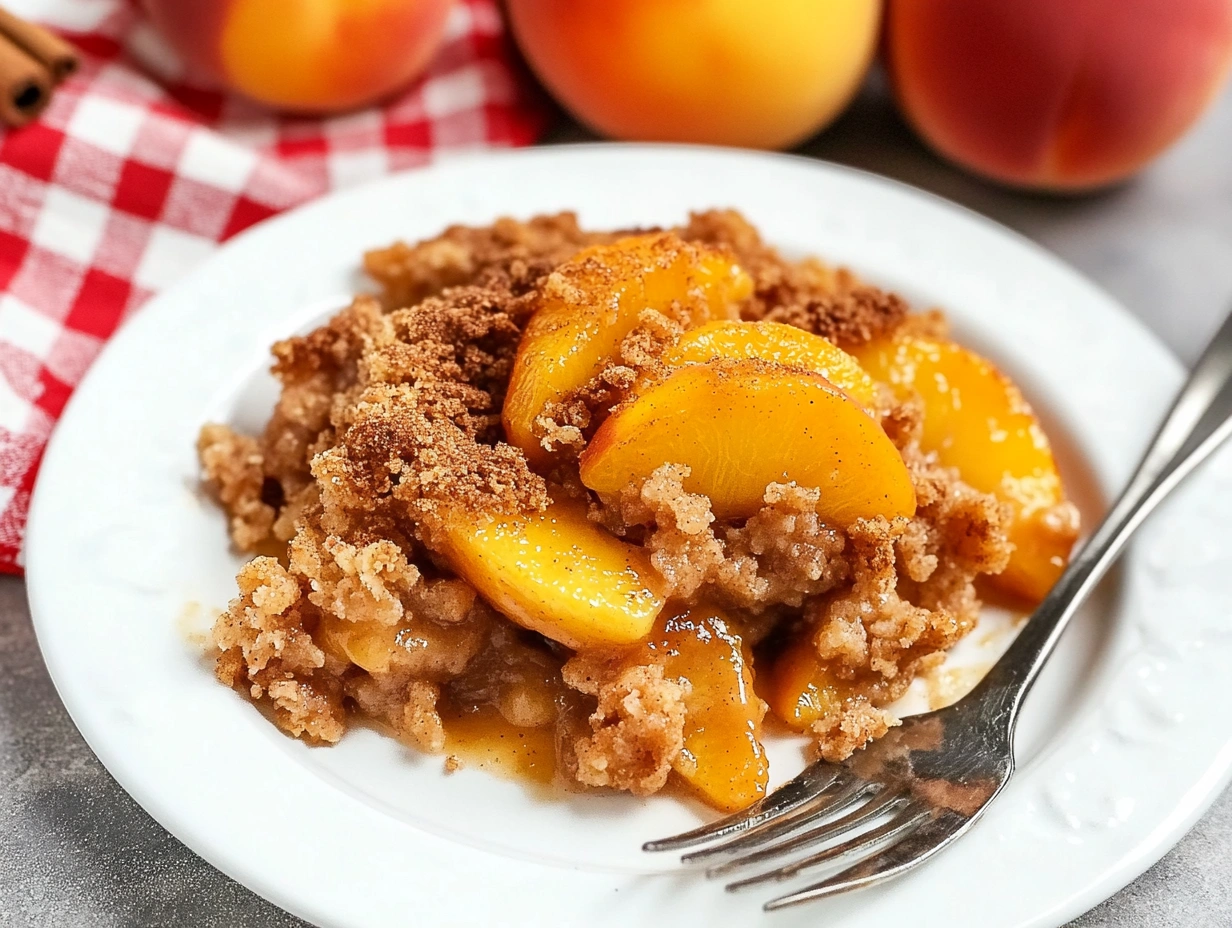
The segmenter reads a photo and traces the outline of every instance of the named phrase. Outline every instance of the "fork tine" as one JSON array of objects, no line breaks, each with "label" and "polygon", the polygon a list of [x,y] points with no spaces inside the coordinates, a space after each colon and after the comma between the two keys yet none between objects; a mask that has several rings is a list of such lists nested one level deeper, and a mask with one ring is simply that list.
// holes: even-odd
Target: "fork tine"
[{"label": "fork tine", "polygon": [[[896,843],[917,829],[933,816],[931,810],[921,804],[913,802],[907,806],[894,818],[878,827],[801,859],[784,865],[780,867],[727,885],[726,890],[733,892],[768,882],[790,879],[804,871],[848,855],[868,851],[864,857],[885,849],[888,844]],[[796,894],[785,898],[793,898]]]},{"label": "fork tine", "polygon": [[881,815],[896,811],[911,800],[902,786],[881,791],[870,801],[839,818],[828,821],[792,836],[783,842],[727,861],[712,867],[706,871],[707,877],[712,878],[727,874],[751,865],[825,842],[874,820]]},{"label": "fork tine", "polygon": [[749,832],[783,815],[787,815],[832,786],[846,772],[841,768],[819,763],[811,765],[794,778],[781,786],[772,793],[743,810],[708,824],[672,837],[646,842],[643,846],[643,851],[664,851],[681,849],[736,834]]},{"label": "fork tine", "polygon": [[760,827],[751,829],[724,842],[681,856],[682,863],[693,864],[762,846],[811,822],[822,816],[839,812],[881,788],[880,784],[853,778],[840,777],[835,784],[839,787],[833,792],[824,791],[796,808],[793,812],[762,823]]},{"label": "fork tine", "polygon": [[767,902],[763,908],[768,911],[804,903],[875,884],[896,877],[919,866],[967,830],[974,818],[964,819],[949,813],[933,819],[874,855],[859,862],[824,880]]}]

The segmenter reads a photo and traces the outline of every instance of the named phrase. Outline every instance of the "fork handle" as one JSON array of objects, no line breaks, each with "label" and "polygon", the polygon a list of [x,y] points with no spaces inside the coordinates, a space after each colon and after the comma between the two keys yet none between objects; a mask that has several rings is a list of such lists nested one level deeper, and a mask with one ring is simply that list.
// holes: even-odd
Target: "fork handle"
[{"label": "fork handle", "polygon": [[1232,432],[1232,315],[1228,317],[1205,349],[1125,489],[1088,540],[1072,558],[1068,566],[1007,651],[967,699],[989,700],[1012,724],[1023,701],[1072,616],[1125,547],[1126,542],[1151,511]]}]

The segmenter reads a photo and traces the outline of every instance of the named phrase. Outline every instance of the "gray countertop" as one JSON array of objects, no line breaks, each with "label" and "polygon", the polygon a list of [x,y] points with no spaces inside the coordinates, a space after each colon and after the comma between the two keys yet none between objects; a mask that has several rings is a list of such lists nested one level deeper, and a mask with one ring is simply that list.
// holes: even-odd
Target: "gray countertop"
[{"label": "gray countertop", "polygon": [[[214,870],[155,823],[115,783],[84,744],[61,705],[39,656],[20,579],[0,578],[0,924],[19,926],[245,926],[251,928],[303,925]],[[1076,200],[1020,194],[982,183],[937,160],[913,139],[875,83],[834,127],[801,149],[803,153],[881,173],[945,196],[1000,221],[1051,249],[1115,295],[1189,363],[1232,303],[1232,94],[1227,91],[1195,131],[1138,179],[1117,189]],[[1077,928],[1229,928],[1232,917],[1232,792],[1225,794],[1181,843],[1134,883],[1072,924]],[[585,139],[580,129],[558,129],[552,140]]]}]

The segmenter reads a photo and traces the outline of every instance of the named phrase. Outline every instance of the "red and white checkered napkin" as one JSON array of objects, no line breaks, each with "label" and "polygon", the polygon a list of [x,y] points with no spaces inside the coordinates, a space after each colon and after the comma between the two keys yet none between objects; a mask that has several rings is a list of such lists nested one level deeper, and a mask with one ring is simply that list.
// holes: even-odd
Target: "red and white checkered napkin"
[{"label": "red and white checkered napkin", "polygon": [[15,11],[59,29],[83,50],[83,67],[60,87],[38,122],[0,135],[0,571],[20,572],[24,525],[36,471],[45,443],[73,388],[119,323],[156,291],[171,283],[211,253],[218,243],[261,219],[333,189],[424,163],[450,151],[532,143],[545,124],[545,109],[516,71],[494,0],[461,0],[453,11],[444,44],[423,79],[381,107],[320,119],[281,117],[191,80],[179,67],[134,6],[122,0],[24,0]]}]

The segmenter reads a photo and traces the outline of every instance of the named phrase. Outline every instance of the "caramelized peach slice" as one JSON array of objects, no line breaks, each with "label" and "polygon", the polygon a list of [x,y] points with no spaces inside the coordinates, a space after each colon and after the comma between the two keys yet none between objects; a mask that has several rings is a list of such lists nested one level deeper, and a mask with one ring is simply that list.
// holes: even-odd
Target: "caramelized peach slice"
[{"label": "caramelized peach slice", "polygon": [[684,334],[679,341],[665,352],[663,362],[671,367],[722,359],[756,359],[816,372],[841,389],[866,408],[873,406],[875,399],[874,382],[853,357],[826,339],[795,326],[773,322],[751,322],[716,320]]},{"label": "caramelized peach slice", "polygon": [[673,769],[712,806],[725,811],[740,810],[765,795],[768,778],[768,763],[759,738],[765,705],[753,690],[752,668],[740,637],[722,614],[712,609],[700,607],[659,621],[644,648],[663,657],[665,677],[688,680],[692,687],[685,700],[686,712],[683,752]]},{"label": "caramelized peach slice", "polygon": [[838,718],[844,704],[852,700],[866,700],[875,705],[884,705],[901,695],[903,681],[889,681],[875,673],[866,673],[853,679],[840,678],[817,654],[812,634],[805,634],[795,639],[773,662],[760,690],[774,715],[794,730],[806,731],[818,720]]},{"label": "caramelized peach slice", "polygon": [[612,244],[587,248],[549,277],[540,306],[525,328],[514,365],[502,416],[508,441],[526,452],[533,462],[545,462],[547,454],[533,434],[534,421],[549,403],[560,401],[599,373],[607,361],[617,355],[621,341],[636,327],[639,314],[646,309],[659,310],[687,326],[733,315],[733,306],[752,292],[752,279],[723,252],[685,242],[671,233],[626,238]]},{"label": "caramelized peach slice", "polygon": [[806,635],[795,640],[775,660],[763,691],[771,711],[788,726],[798,731],[805,731],[821,717],[832,714],[847,696],[845,688],[823,665],[816,653],[810,636]]},{"label": "caramelized peach slice", "polygon": [[517,623],[572,648],[624,646],[647,636],[664,602],[647,555],[639,547],[625,543],[588,520],[584,504],[563,500],[551,504],[544,513],[492,516],[453,509],[444,515],[441,548],[455,571],[474,586],[497,609]]},{"label": "caramelized peach slice", "polygon": [[880,338],[856,350],[856,356],[869,373],[900,391],[916,391],[925,403],[922,449],[936,452],[942,464],[957,468],[966,482],[980,491],[993,493],[1013,506],[1015,515],[1010,537],[1016,546],[1006,570],[995,579],[1002,588],[1037,601],[1043,598],[1063,569],[1078,531],[1077,511],[1069,504],[1047,439],[1037,419],[1016,386],[989,361],[952,342],[910,335]]},{"label": "caramelized peach slice", "polygon": [[327,615],[322,617],[314,637],[315,642],[325,651],[338,659],[347,660],[370,673],[385,673],[395,661],[411,672],[428,676],[461,672],[469,658],[481,647],[486,629],[473,624],[443,625],[428,621],[414,622],[402,625],[388,625],[367,621],[353,622]]},{"label": "caramelized peach slice", "polygon": [[687,465],[691,471],[684,484],[687,491],[709,495],[716,517],[747,517],[761,508],[767,484],[792,482],[822,491],[818,514],[835,525],[846,525],[859,518],[911,516],[916,508],[912,482],[900,454],[877,423],[846,394],[817,373],[783,367],[763,361],[745,360],[686,365],[620,408],[604,422],[580,458],[582,483],[601,494],[614,494],[666,463]]}]

